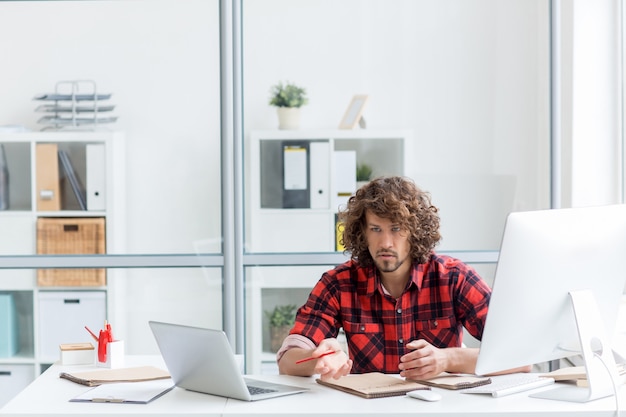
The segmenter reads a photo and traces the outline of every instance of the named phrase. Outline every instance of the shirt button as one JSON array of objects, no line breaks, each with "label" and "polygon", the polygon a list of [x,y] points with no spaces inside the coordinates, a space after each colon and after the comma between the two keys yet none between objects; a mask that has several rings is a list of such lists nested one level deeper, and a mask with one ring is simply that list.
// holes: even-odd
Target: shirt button
[{"label": "shirt button", "polygon": [[403,338],[400,338],[399,341],[400,344],[403,344],[404,343]]},{"label": "shirt button", "polygon": [[398,314],[401,314],[402,313],[402,309],[400,308],[398,308],[397,311]]},{"label": "shirt button", "polygon": [[360,329],[361,331],[365,331],[365,326],[361,326]]}]

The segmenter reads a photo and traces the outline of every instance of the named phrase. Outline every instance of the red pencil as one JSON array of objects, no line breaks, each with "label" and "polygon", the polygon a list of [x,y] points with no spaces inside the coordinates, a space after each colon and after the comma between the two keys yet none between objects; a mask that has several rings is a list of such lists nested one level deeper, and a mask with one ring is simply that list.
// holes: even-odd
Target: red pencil
[{"label": "red pencil", "polygon": [[330,351],[325,353],[324,353],[318,357],[308,357],[297,361],[294,363],[298,364],[312,360],[321,358],[321,357],[336,353],[338,352],[336,351]]},{"label": "red pencil", "polygon": [[94,339],[97,343],[99,339],[98,338],[86,325],[85,328],[90,334]]}]

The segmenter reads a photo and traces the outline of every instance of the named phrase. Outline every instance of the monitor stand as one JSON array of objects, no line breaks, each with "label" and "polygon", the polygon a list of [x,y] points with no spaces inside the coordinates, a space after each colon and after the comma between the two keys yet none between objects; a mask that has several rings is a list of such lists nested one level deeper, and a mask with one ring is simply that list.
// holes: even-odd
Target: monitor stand
[{"label": "monitor stand", "polygon": [[610,343],[607,339],[603,321],[600,314],[596,300],[592,292],[588,290],[578,290],[570,292],[570,297],[577,326],[580,344],[587,375],[588,387],[568,386],[543,391],[530,395],[531,397],[582,403],[614,395],[614,387],[621,384],[617,374],[616,365]]}]

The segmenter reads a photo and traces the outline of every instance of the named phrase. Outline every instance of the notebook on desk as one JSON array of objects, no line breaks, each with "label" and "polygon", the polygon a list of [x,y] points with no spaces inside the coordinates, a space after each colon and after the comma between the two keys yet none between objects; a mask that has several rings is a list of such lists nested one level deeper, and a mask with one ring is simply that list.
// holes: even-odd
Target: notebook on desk
[{"label": "notebook on desk", "polygon": [[252,401],[271,398],[304,392],[307,388],[272,383],[245,378],[241,373],[234,354],[224,331],[152,321],[149,324],[156,340],[162,356],[176,386],[192,391],[247,401]]}]

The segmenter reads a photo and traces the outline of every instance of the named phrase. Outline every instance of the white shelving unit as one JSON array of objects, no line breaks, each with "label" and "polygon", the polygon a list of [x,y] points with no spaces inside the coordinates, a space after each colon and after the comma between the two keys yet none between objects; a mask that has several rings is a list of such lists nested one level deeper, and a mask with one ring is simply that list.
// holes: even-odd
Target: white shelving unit
[{"label": "white shelving unit", "polygon": [[[248,200],[246,240],[249,252],[270,253],[315,252],[335,252],[337,248],[335,225],[339,205],[347,199],[346,193],[353,193],[356,189],[356,175],[354,163],[371,165],[373,171],[372,176],[391,175],[404,175],[411,155],[412,135],[411,130],[265,130],[250,132],[250,170],[247,178]],[[275,353],[268,350],[269,328],[265,313],[279,304],[302,304],[322,273],[334,265],[325,266],[250,267],[246,272],[246,369],[248,373],[277,373]],[[298,187],[292,187],[283,180],[285,175],[294,175]],[[302,152],[289,163],[287,152]],[[295,168],[295,172],[284,172],[286,165],[288,170]]]},{"label": "white shelving unit", "polygon": [[[407,156],[412,154],[410,150],[412,133],[408,130],[273,130],[269,131],[252,131],[250,137],[250,172],[248,184],[250,201],[247,241],[249,252],[320,252],[335,251],[335,215],[343,198],[337,194],[356,191],[339,189],[349,175],[353,175],[352,182],[356,184],[355,172],[342,172],[343,164],[334,162],[339,152],[355,152],[357,164],[368,163],[373,169],[373,176],[404,174],[408,163]],[[284,146],[301,146],[307,150],[306,166],[297,165],[303,170],[295,174],[307,173],[307,189],[303,192],[309,194],[308,208],[283,208],[287,194],[295,190],[284,190],[283,178]]]},{"label": "white shelving unit", "polygon": [[[125,146],[123,134],[119,132],[74,132],[38,132],[0,133],[0,142],[4,146],[9,168],[9,208],[0,212],[0,255],[31,255],[37,253],[37,219],[42,218],[105,218],[106,253],[123,253],[125,249],[124,152]],[[0,406],[31,381],[57,359],[58,345],[45,342],[59,334],[68,339],[63,343],[84,342],[94,342],[84,328],[86,317],[95,316],[99,322],[91,324],[96,332],[103,325],[99,320],[107,319],[112,323],[122,323],[123,311],[117,306],[124,305],[122,298],[124,294],[119,285],[123,270],[106,270],[106,284],[96,286],[38,286],[37,270],[16,270],[0,269],[0,294],[8,294],[13,298],[17,320],[19,347],[14,355],[0,358]],[[37,145],[43,143],[55,144],[68,153],[78,177],[89,190],[86,178],[87,167],[86,148],[88,144],[104,144],[104,205],[98,210],[82,210],[67,199],[73,198],[71,186],[66,183],[60,210],[42,211],[37,210],[37,168],[36,153]],[[0,316],[0,321],[7,318]]]}]

